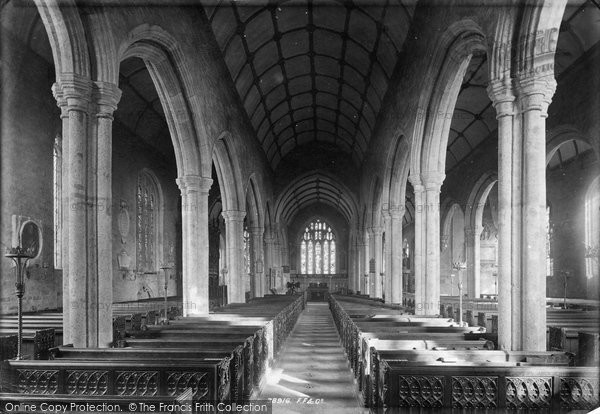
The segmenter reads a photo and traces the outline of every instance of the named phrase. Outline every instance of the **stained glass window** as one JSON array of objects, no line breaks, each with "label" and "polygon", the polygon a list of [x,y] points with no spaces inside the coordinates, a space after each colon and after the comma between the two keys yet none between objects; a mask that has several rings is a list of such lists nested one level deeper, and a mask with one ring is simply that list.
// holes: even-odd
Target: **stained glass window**
[{"label": "stained glass window", "polygon": [[314,253],[314,248],[313,241],[309,239],[308,246],[307,260],[308,264],[307,272],[312,274],[313,272],[314,274],[314,259],[313,261]]},{"label": "stained glass window", "polygon": [[156,261],[157,253],[156,245],[158,212],[158,190],[156,182],[148,172],[142,171],[138,177],[138,182],[136,198],[137,213],[136,216],[137,269],[141,272],[157,272],[157,267]]},{"label": "stained glass window", "polygon": [[302,274],[334,274],[336,271],[336,263],[335,256],[336,252],[335,241],[335,236],[330,226],[326,223],[319,220],[316,220],[306,227],[301,239],[300,248],[300,268]]},{"label": "stained glass window", "polygon": [[302,239],[301,246],[301,253],[300,258],[301,256],[301,273],[306,275],[307,271],[307,259],[306,255],[307,255],[306,251],[307,251],[306,241]]}]

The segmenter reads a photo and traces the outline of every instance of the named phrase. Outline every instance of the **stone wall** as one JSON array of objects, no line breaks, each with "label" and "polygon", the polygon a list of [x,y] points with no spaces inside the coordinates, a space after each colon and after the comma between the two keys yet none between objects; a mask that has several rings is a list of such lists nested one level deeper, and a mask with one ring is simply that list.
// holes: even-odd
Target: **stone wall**
[{"label": "stone wall", "polygon": [[[175,165],[166,156],[155,151],[150,146],[116,124],[113,130],[113,265],[113,298],[114,302],[164,296],[164,274],[160,267],[163,263],[175,267],[169,270],[170,278],[168,288],[168,295],[179,294],[176,281],[181,269],[179,255],[176,251],[177,239],[181,237],[177,226],[179,214],[178,207],[179,190],[175,182],[176,176]],[[138,271],[139,266],[136,261],[136,228],[137,224],[136,205],[136,197],[138,178],[143,169],[156,177],[162,197],[158,212],[162,217],[162,230],[157,228],[157,249],[158,255],[155,272],[145,273]],[[125,251],[130,261],[129,270],[121,268],[118,258]],[[120,225],[125,221],[124,216],[128,216],[129,226]]]},{"label": "stone wall", "polygon": [[[0,118],[1,137],[0,150],[0,279],[0,313],[15,313],[17,304],[14,289],[14,268],[11,261],[4,257],[5,249],[15,244],[14,217],[19,216],[21,220],[32,220],[41,227],[42,245],[40,256],[31,261],[25,281],[24,311],[52,309],[62,305],[62,271],[54,268],[53,223],[53,150],[54,138],[60,134],[60,112],[52,95],[51,86],[54,81],[54,68],[49,61],[50,49],[44,32],[36,29],[33,13],[23,13],[18,20],[10,7],[5,7],[1,17],[2,72]],[[38,48],[34,51],[24,40],[23,30],[30,30],[40,36]]]}]

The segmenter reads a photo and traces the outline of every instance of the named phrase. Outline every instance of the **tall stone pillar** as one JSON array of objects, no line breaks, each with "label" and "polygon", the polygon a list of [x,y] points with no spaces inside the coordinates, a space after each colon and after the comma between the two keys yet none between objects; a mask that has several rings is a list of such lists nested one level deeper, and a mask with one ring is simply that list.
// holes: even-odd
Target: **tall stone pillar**
[{"label": "tall stone pillar", "polygon": [[63,343],[67,344],[72,343],[70,318],[71,312],[71,297],[69,293],[69,252],[69,225],[70,202],[69,193],[69,181],[70,170],[66,167],[66,163],[69,159],[69,129],[70,119],[68,105],[66,100],[63,96],[62,90],[58,84],[53,84],[53,92],[58,105],[61,110],[62,130],[62,141],[61,145],[63,161],[62,174],[61,179],[63,190],[61,204],[62,219],[63,225],[61,230],[62,246],[61,257],[62,255],[62,295],[63,317]]},{"label": "tall stone pillar", "polygon": [[96,239],[90,248],[92,258],[95,252],[97,263],[94,286],[90,292],[94,311],[88,317],[89,331],[97,333],[97,339],[92,339],[98,346],[105,347],[110,346],[112,334],[113,272],[113,247],[112,240],[113,230],[112,167],[112,133],[113,115],[121,96],[121,92],[116,85],[102,82],[96,82],[93,97],[95,105],[95,118],[92,118],[92,130],[96,132],[95,137],[95,150],[92,156],[91,164],[96,166],[96,182],[90,185],[96,189],[96,202],[95,216],[89,218],[96,227]]},{"label": "tall stone pillar", "polygon": [[546,338],[545,332],[546,328],[545,298],[546,292],[546,261],[545,241],[546,236],[545,129],[545,118],[556,84],[551,72],[520,77],[514,84],[511,78],[491,82],[487,90],[497,112],[499,141],[498,220],[498,310],[499,348],[504,349],[534,351],[545,350]]},{"label": "tall stone pillar", "polygon": [[403,205],[396,208],[392,208],[389,210],[390,220],[390,232],[389,243],[386,238],[386,243],[390,244],[390,252],[391,272],[389,276],[391,292],[390,299],[391,303],[402,304],[403,290],[402,279],[403,275],[402,260],[403,237],[402,226],[402,222],[404,211],[404,207]]},{"label": "tall stone pillar", "polygon": [[523,150],[522,221],[522,318],[522,348],[528,351],[544,351],[546,347],[546,312],[545,308],[546,294],[546,140],[545,130],[547,111],[556,87],[556,83],[552,74],[541,77],[535,76],[520,78],[517,86],[519,93],[518,105],[522,114]]},{"label": "tall stone pillar", "polygon": [[427,240],[425,233],[424,234],[426,217],[425,210],[425,194],[424,187],[421,183],[421,178],[417,175],[411,175],[409,178],[414,190],[415,202],[415,209],[414,228],[415,232],[414,259],[415,295],[415,315],[425,315],[426,288],[425,279],[426,242]]},{"label": "tall stone pillar", "polygon": [[182,276],[183,316],[194,316],[209,315],[209,290],[208,283],[209,259],[208,255],[209,249],[208,218],[208,193],[212,183],[212,179],[194,175],[186,175],[177,179],[177,183],[180,189],[182,198]]},{"label": "tall stone pillar", "polygon": [[375,244],[374,237],[373,228],[368,228],[366,234],[366,244],[365,248],[366,254],[366,274],[368,275],[366,284],[368,291],[369,297],[377,297],[375,287],[376,283],[375,264]]},{"label": "tall stone pillar", "polygon": [[383,294],[386,303],[391,303],[391,287],[393,274],[392,265],[392,247],[393,241],[392,239],[391,216],[388,208],[382,211],[384,226],[385,241],[383,255],[385,258],[383,265],[384,281]]},{"label": "tall stone pillar", "polygon": [[359,281],[358,272],[358,253],[356,244],[355,235],[351,235],[349,242],[349,246],[348,275],[348,289],[355,292],[361,288],[358,287],[358,279]]},{"label": "tall stone pillar", "polygon": [[243,274],[244,276],[244,260],[243,237],[243,224],[246,212],[235,210],[222,211],[222,215],[225,221],[226,241],[226,259],[229,275],[228,295],[229,303],[245,303],[245,292]]},{"label": "tall stone pillar", "polygon": [[383,233],[383,229],[380,227],[374,227],[372,231],[372,244],[373,248],[372,257],[375,262],[374,287],[374,297],[379,298],[383,297],[382,275],[383,271],[382,263],[383,259],[383,241],[382,237]]},{"label": "tall stone pillar", "polygon": [[434,172],[428,172],[410,178],[415,192],[415,310],[416,314],[431,315],[439,314],[440,280],[440,227],[439,198],[440,190],[444,177],[444,173]]},{"label": "tall stone pillar", "polygon": [[264,269],[265,273],[264,280],[264,289],[263,294],[269,293],[269,290],[274,287],[272,276],[275,271],[274,255],[275,245],[275,240],[270,231],[266,231],[264,237],[265,249],[264,253],[265,257]]},{"label": "tall stone pillar", "polygon": [[466,283],[467,293],[470,298],[478,298],[480,295],[480,236],[483,230],[482,226],[478,225],[474,228],[469,227],[465,228],[466,261],[467,279]]},{"label": "tall stone pillar", "polygon": [[[518,267],[513,268],[513,252],[515,256],[515,262],[519,262],[518,258],[520,254],[514,246],[513,232],[513,223],[518,220],[513,220],[513,205],[515,214],[518,214],[520,205],[517,200],[513,200],[513,127],[515,111],[515,98],[510,77],[502,81],[492,81],[488,87],[488,93],[496,111],[498,124],[498,261],[498,344],[500,349],[511,350],[519,347],[513,348],[513,301],[515,308],[515,320],[518,315],[520,304],[519,298],[512,289],[513,270],[519,271]],[[518,146],[518,142],[514,143]]]},{"label": "tall stone pillar", "polygon": [[112,208],[112,115],[120,97],[120,91],[114,84],[94,84],[89,80],[72,75],[63,77],[53,88],[63,121],[63,179],[63,208],[66,213],[63,220],[65,242],[63,276],[63,322],[66,339],[77,347],[109,347],[112,341]]},{"label": "tall stone pillar", "polygon": [[359,252],[359,284],[361,293],[366,295],[370,295],[369,268],[369,252],[368,239],[367,232],[363,230],[359,230],[358,241],[357,247]]},{"label": "tall stone pillar", "polygon": [[264,294],[263,278],[264,264],[263,237],[263,229],[259,227],[254,227],[250,229],[253,274],[254,283],[253,284],[253,297],[262,297]]},{"label": "tall stone pillar", "polygon": [[426,236],[427,240],[426,244],[427,248],[426,253],[426,286],[425,313],[428,315],[434,315],[439,313],[440,290],[440,206],[439,198],[441,185],[444,178],[444,174],[435,172],[422,174],[422,178],[425,189],[426,197]]}]

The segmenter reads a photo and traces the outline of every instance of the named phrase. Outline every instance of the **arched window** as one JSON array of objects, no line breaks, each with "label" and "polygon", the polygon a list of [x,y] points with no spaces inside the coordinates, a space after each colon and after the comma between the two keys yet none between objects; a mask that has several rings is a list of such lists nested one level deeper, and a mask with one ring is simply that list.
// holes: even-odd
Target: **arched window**
[{"label": "arched window", "polygon": [[62,140],[60,136],[57,136],[54,141],[53,154],[53,188],[54,234],[54,266],[57,270],[62,268],[62,225],[63,221],[62,212],[62,145]]},{"label": "arched window", "polygon": [[138,181],[136,197],[136,234],[137,270],[140,272],[149,273],[156,272],[158,268],[158,242],[157,238],[158,234],[160,197],[157,183],[153,176],[147,171],[142,171],[138,176]]},{"label": "arched window", "polygon": [[316,220],[306,227],[300,244],[301,274],[332,274],[336,273],[336,245],[335,236],[330,226],[326,223],[319,220]]},{"label": "arched window", "polygon": [[585,203],[585,249],[586,247],[585,260],[586,278],[591,279],[599,276],[599,264],[600,226],[600,177],[597,177],[592,183],[586,194]]}]

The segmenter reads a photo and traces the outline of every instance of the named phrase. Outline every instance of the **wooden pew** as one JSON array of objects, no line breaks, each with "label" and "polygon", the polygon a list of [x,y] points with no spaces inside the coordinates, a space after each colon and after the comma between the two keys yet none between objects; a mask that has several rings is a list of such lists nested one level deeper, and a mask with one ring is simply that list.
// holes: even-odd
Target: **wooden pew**
[{"label": "wooden pew", "polygon": [[[23,343],[22,344],[22,353],[24,356],[29,355],[34,359],[49,359],[49,349],[56,346],[56,336],[53,328],[35,330],[29,329],[24,329],[22,332]],[[0,335],[9,335],[9,337],[16,337],[17,329],[0,329]],[[7,350],[8,354],[12,355],[12,343],[13,339],[11,339],[9,344],[6,345],[11,348],[11,352]],[[14,345],[16,348],[16,339],[14,339]],[[16,355],[16,351],[15,354],[9,358],[14,358]]]},{"label": "wooden pew", "polygon": [[590,410],[598,407],[598,385],[599,377],[597,368],[551,366],[488,366],[484,367],[464,365],[456,366],[407,366],[401,362],[384,359],[380,361],[374,404],[388,408],[394,407],[422,409],[450,409],[545,410],[553,412],[565,412],[569,410]]},{"label": "wooden pew", "polygon": [[11,389],[2,389],[3,392],[26,394],[46,394],[64,396],[85,391],[86,394],[111,396],[124,395],[174,397],[191,387],[194,393],[193,399],[197,401],[211,401],[226,402],[230,400],[230,357],[221,359],[196,361],[185,360],[155,361],[136,361],[135,365],[124,367],[121,361],[54,360],[44,361],[14,360],[4,361],[2,368],[3,376],[10,377]]},{"label": "wooden pew", "polygon": [[68,360],[75,363],[79,360],[91,361],[100,360],[121,361],[123,365],[135,364],[139,361],[147,361],[152,360],[184,362],[189,361],[207,361],[212,362],[226,358],[230,358],[230,376],[231,382],[230,386],[231,400],[240,403],[249,400],[253,384],[247,382],[254,378],[254,363],[253,342],[250,338],[244,345],[237,346],[231,352],[219,347],[215,349],[204,348],[200,350],[192,350],[185,348],[148,349],[142,348],[124,348],[120,349],[110,348],[74,348],[70,346],[57,347],[50,350],[53,359]]}]

